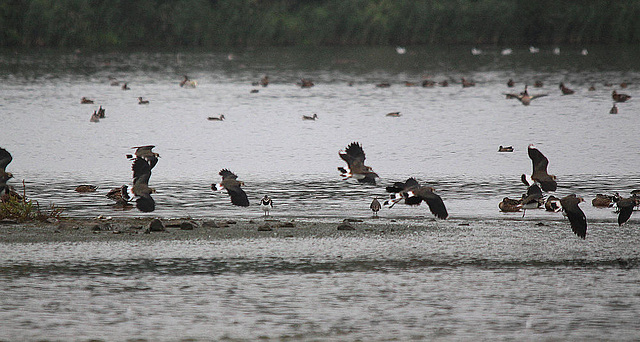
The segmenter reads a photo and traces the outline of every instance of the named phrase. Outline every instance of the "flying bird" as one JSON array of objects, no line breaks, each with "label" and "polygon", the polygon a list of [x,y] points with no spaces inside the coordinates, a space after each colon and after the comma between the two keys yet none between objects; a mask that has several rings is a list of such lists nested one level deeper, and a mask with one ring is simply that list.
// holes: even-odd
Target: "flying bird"
[{"label": "flying bird", "polygon": [[386,187],[386,191],[392,193],[390,196],[390,200],[385,201],[383,205],[389,205],[391,209],[396,203],[402,200],[408,205],[418,205],[424,200],[427,204],[432,214],[441,219],[445,219],[448,217],[448,213],[444,203],[441,197],[433,192],[436,190],[434,188],[420,185],[415,178],[412,177],[407,179],[404,183],[400,182],[393,183],[394,185]]},{"label": "flying bird", "polygon": [[134,161],[132,166],[133,174],[133,185],[129,191],[125,192],[125,199],[128,201],[132,199],[136,199],[136,207],[143,212],[151,212],[155,210],[155,202],[150,194],[155,193],[155,189],[149,187],[148,184],[151,174],[151,167],[149,163],[145,158],[138,156]]},{"label": "flying bird", "polygon": [[630,217],[633,211],[633,209],[638,203],[636,198],[632,197],[628,198],[624,198],[616,194],[613,200],[616,204],[619,210],[618,217],[618,222],[619,226],[625,223]]},{"label": "flying bird", "polygon": [[0,196],[1,196],[10,192],[10,187],[6,183],[9,179],[13,178],[13,174],[9,172],[6,172],[6,168],[8,164],[12,162],[12,157],[10,153],[5,149],[0,147]]},{"label": "flying bird", "polygon": [[547,199],[545,203],[545,207],[546,211],[557,212],[561,210],[562,209],[560,201],[561,200],[551,194]]},{"label": "flying bird", "polygon": [[560,202],[563,210],[570,222],[572,230],[575,234],[583,239],[587,238],[586,237],[587,225],[586,217],[583,211],[579,208],[579,203],[584,202],[584,199],[573,194],[564,197],[560,199]]},{"label": "flying bird", "polygon": [[232,204],[245,207],[249,206],[249,201],[246,194],[241,187],[245,184],[241,181],[237,181],[237,175],[236,175],[227,169],[222,169],[218,174],[223,177],[220,183],[215,183],[211,185],[212,190],[217,191],[221,191],[226,189],[227,192],[231,198]]},{"label": "flying bird", "polygon": [[146,145],[144,146],[136,146],[131,148],[136,150],[134,155],[128,154],[125,156],[129,159],[135,159],[138,157],[145,159],[149,163],[150,169],[154,168],[158,161],[159,154],[152,151],[155,146],[153,145]]},{"label": "flying bird", "polygon": [[528,86],[526,84],[525,87],[524,91],[519,94],[505,94],[507,99],[518,99],[523,105],[528,106],[531,102],[534,99],[542,97],[547,96],[547,94],[543,94],[529,95],[528,90],[527,91]]},{"label": "flying bird", "polygon": [[269,216],[270,215],[269,213],[270,211],[273,207],[273,203],[271,198],[267,195],[266,195],[261,199],[260,206],[261,208],[264,212],[265,216]]},{"label": "flying bird", "polygon": [[371,167],[364,165],[365,155],[361,145],[357,142],[353,142],[343,151],[339,151],[339,155],[348,165],[347,169],[341,167],[337,167],[343,178],[353,178],[357,180],[361,183],[376,184],[375,178],[379,176],[373,171]]},{"label": "flying bird", "polygon": [[549,175],[547,172],[548,160],[532,143],[528,147],[528,155],[532,161],[533,167],[533,172],[530,177],[532,181],[531,183],[525,174],[522,175],[521,180],[528,186],[532,185],[533,181],[539,183],[543,191],[556,191],[557,187],[557,184],[555,175]]}]

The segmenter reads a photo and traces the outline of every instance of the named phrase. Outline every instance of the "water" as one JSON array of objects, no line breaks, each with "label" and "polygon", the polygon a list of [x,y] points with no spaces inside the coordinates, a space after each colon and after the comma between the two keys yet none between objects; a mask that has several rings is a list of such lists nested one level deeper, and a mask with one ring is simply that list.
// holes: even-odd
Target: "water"
[{"label": "water", "polygon": [[[586,57],[566,47],[558,57],[547,49],[533,56],[524,47],[505,57],[490,49],[482,56],[471,56],[469,47],[409,48],[407,55],[396,55],[394,48],[283,48],[206,52],[199,51],[114,53],[8,52],[0,53],[0,114],[3,120],[1,143],[15,158],[8,168],[16,186],[24,179],[28,195],[43,205],[55,203],[69,216],[140,216],[139,211],[115,211],[104,195],[111,188],[131,181],[130,162],[124,156],[135,145],[154,144],[161,157],[151,178],[158,210],[146,216],[259,218],[257,202],[266,193],[275,199],[275,217],[337,222],[346,216],[368,218],[371,198],[385,195],[384,186],[411,176],[436,188],[447,205],[451,220],[435,222],[427,209],[398,206],[381,211],[381,228],[393,218],[406,229],[303,239],[271,238],[223,241],[0,244],[0,318],[4,323],[0,339],[15,340],[123,340],[139,338],[149,340],[343,340],[594,339],[629,340],[638,339],[638,223],[635,213],[628,224],[619,228],[611,209],[596,209],[589,204],[595,193],[627,193],[640,186],[639,121],[640,50],[624,47],[590,48]],[[525,148],[532,142],[550,159],[549,172],[558,176],[558,196],[575,193],[587,199],[581,206],[590,223],[586,242],[574,237],[561,214],[530,210],[523,220],[520,213],[500,213],[496,206],[504,196],[519,197],[525,190],[518,177],[532,170]],[[352,141],[363,143],[368,163],[382,177],[376,187],[341,180],[335,167],[344,165],[337,153]],[[230,168],[244,181],[252,208],[232,207],[226,195],[209,189],[221,168]],[[529,92],[550,94],[527,107],[503,97],[505,92],[518,92],[537,79],[546,84]],[[612,88],[603,84],[627,81],[632,101],[618,105],[621,114],[609,115]],[[404,81],[419,81],[424,77],[452,82],[449,88],[404,87]],[[97,184],[100,190],[92,195],[73,192],[76,184]],[[184,73],[199,82],[197,89],[181,89],[178,84]],[[109,86],[108,75],[129,82],[130,92]],[[102,104],[108,118],[90,124],[89,115]],[[294,83],[302,77],[314,79],[316,87],[300,90]],[[250,86],[266,73],[273,82],[266,88]],[[460,76],[477,81],[477,87],[464,89],[458,84]],[[562,81],[577,92],[563,97],[556,85]],[[497,153],[498,145],[514,145],[515,153]],[[302,121],[301,115],[319,114],[317,122]],[[80,105],[82,95],[95,100],[96,105]],[[138,95],[152,101],[147,107],[136,104]],[[226,114],[223,122],[206,121],[206,117]],[[386,90],[373,86],[383,80],[394,84]],[[384,117],[391,111],[401,111],[401,118]],[[505,87],[509,77],[517,82],[515,89]]]}]

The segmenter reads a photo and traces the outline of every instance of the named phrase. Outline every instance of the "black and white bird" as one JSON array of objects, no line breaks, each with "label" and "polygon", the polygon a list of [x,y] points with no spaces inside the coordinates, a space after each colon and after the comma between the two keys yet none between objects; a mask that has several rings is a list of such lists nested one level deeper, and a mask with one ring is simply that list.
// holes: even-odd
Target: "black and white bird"
[{"label": "black and white bird", "polygon": [[529,95],[528,90],[527,91],[528,86],[526,84],[525,87],[524,91],[519,94],[505,94],[507,99],[518,99],[523,105],[527,106],[530,104],[532,100],[542,97],[547,96],[547,94],[543,94]]},{"label": "black and white bird", "polygon": [[229,195],[231,199],[232,204],[245,207],[250,206],[249,201],[247,196],[243,189],[240,187],[244,185],[244,182],[237,180],[237,175],[236,175],[227,169],[222,169],[218,174],[223,177],[220,183],[215,183],[211,185],[212,190],[217,191],[221,191],[226,190]]},{"label": "black and white bird", "polygon": [[133,160],[139,157],[147,161],[151,169],[153,169],[157,163],[160,156],[159,154],[152,151],[155,146],[153,145],[147,145],[143,146],[136,146],[131,148],[136,150],[133,155],[129,154],[126,155],[127,158]]},{"label": "black and white bird", "polygon": [[540,207],[540,206],[544,204],[544,200],[541,188],[537,184],[533,184],[527,188],[527,193],[522,195],[521,204],[521,208],[523,209],[523,213],[522,217],[524,217],[527,209],[536,209]]},{"label": "black and white bird", "polygon": [[573,194],[564,197],[560,199],[562,209],[569,220],[573,231],[576,235],[583,239],[587,238],[586,237],[587,225],[586,217],[583,211],[579,208],[579,203],[584,202],[584,199]]},{"label": "black and white bird", "polygon": [[347,169],[342,167],[338,167],[342,177],[346,179],[349,178],[353,178],[357,180],[361,183],[366,183],[375,185],[378,174],[373,171],[371,167],[364,165],[365,158],[365,154],[361,145],[357,142],[353,142],[343,151],[339,151],[339,155],[347,164]]},{"label": "black and white bird", "polygon": [[5,149],[0,147],[0,196],[7,194],[12,190],[8,184],[7,186],[7,181],[13,177],[12,173],[6,171],[6,168],[11,161],[12,161],[12,157],[10,153]]},{"label": "black and white bird", "polygon": [[370,205],[370,209],[373,211],[373,215],[374,217],[378,217],[378,212],[381,208],[382,207],[380,203],[377,198],[374,198],[371,203]]},{"label": "black and white bird", "polygon": [[545,209],[546,211],[557,212],[561,210],[562,209],[560,201],[560,199],[552,195],[550,195],[545,202]]},{"label": "black and white bird", "polygon": [[618,209],[618,222],[619,226],[627,222],[631,215],[633,211],[634,207],[638,205],[640,201],[636,197],[624,198],[620,196],[616,193],[613,199]]},{"label": "black and white bird", "polygon": [[133,186],[129,189],[123,186],[123,195],[125,200],[130,201],[135,199],[137,208],[143,212],[151,212],[155,210],[155,202],[151,196],[151,193],[155,193],[155,189],[149,187],[148,184],[151,174],[151,167],[148,161],[142,157],[138,156],[134,161],[132,166],[133,174]]},{"label": "black and white bird", "polygon": [[265,216],[270,216],[270,211],[273,207],[273,202],[271,198],[267,195],[266,195],[261,199],[260,204],[260,206],[263,211]]},{"label": "black and white bird", "polygon": [[406,205],[418,205],[423,201],[427,203],[432,214],[441,219],[445,219],[448,217],[448,213],[442,198],[434,192],[436,190],[432,187],[422,186],[412,177],[407,179],[404,183],[400,182],[396,182],[391,186],[386,187],[386,191],[392,193],[390,196],[390,200],[385,201],[383,205],[389,205],[390,209],[397,203],[403,200]]},{"label": "black and white bird", "polygon": [[543,191],[557,191],[556,175],[547,174],[548,160],[532,143],[528,147],[528,153],[533,165],[533,173],[528,178],[526,174],[522,174],[521,178],[522,182],[528,186],[532,186],[535,182],[539,183]]}]

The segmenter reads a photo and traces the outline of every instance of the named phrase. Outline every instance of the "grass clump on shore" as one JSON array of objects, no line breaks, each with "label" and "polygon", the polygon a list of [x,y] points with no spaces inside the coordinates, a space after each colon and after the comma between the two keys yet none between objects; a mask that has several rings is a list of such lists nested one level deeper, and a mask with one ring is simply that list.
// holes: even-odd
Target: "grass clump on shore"
[{"label": "grass clump on shore", "polygon": [[0,200],[0,220],[11,220],[19,222],[36,221],[45,221],[49,219],[60,219],[64,210],[52,204],[49,210],[41,210],[38,202],[33,200],[27,199],[26,194],[26,187],[23,179],[23,190],[21,195],[12,190],[8,193],[2,196]]}]

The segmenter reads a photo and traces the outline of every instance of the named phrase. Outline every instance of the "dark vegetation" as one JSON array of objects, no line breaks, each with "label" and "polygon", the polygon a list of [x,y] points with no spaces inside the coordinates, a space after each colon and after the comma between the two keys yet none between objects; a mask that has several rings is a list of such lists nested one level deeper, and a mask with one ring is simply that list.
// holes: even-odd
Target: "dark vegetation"
[{"label": "dark vegetation", "polygon": [[9,220],[18,222],[39,221],[46,221],[49,219],[53,219],[57,220],[61,218],[63,211],[64,210],[52,204],[49,210],[41,210],[37,201],[29,200],[26,196],[26,187],[23,180],[22,187],[22,196],[13,190],[8,194],[3,194],[0,200],[0,220]]},{"label": "dark vegetation", "polygon": [[544,0],[134,0],[2,0],[0,4],[0,46],[7,47],[151,47],[184,46],[200,47],[276,45],[359,45],[462,44],[584,44],[640,43],[640,0],[611,1],[599,0],[566,1]]}]

